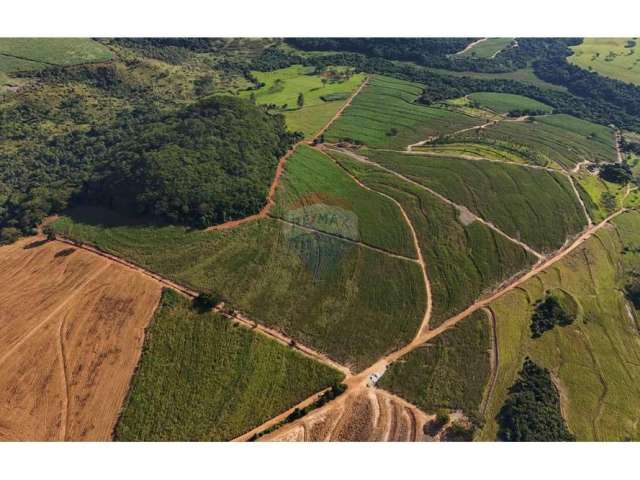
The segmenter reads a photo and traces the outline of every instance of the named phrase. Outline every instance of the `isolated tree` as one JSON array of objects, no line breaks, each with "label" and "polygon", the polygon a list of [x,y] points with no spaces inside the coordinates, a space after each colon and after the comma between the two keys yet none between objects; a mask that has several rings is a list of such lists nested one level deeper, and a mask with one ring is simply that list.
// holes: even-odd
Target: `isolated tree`
[{"label": "isolated tree", "polygon": [[297,100],[297,105],[300,109],[301,108],[304,106],[304,97],[303,93],[299,93]]}]

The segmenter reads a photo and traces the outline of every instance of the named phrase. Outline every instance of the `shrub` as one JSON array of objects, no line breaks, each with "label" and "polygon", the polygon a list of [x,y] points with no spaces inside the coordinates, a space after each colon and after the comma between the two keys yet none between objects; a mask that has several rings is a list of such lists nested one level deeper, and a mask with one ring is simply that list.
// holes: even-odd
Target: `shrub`
[{"label": "shrub", "polygon": [[632,175],[631,168],[625,164],[610,163],[602,165],[599,171],[599,176],[604,180],[614,183],[621,184],[625,184],[632,180]]},{"label": "shrub", "polygon": [[519,378],[509,390],[509,396],[496,417],[499,426],[498,439],[504,441],[574,441],[575,437],[570,432],[561,414],[559,393],[552,381],[548,370],[539,366],[527,357],[519,374]]},{"label": "shrub", "polygon": [[540,302],[536,305],[531,324],[532,338],[538,338],[546,331],[553,329],[554,325],[565,326],[574,323],[575,317],[566,311],[555,296],[550,295],[544,300]]},{"label": "shrub", "polygon": [[194,309],[202,313],[208,311],[212,309],[224,300],[222,296],[215,292],[213,293],[201,293],[193,300],[192,305]]}]

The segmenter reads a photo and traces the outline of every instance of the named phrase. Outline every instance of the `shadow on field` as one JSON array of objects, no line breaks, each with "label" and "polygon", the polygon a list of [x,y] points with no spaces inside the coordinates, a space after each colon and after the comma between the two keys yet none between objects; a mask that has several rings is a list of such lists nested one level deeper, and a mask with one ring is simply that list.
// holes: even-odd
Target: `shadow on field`
[{"label": "shadow on field", "polygon": [[44,240],[37,240],[25,245],[24,245],[23,249],[28,250],[26,249],[31,249],[39,247],[47,243],[49,241],[46,239],[42,239]]}]

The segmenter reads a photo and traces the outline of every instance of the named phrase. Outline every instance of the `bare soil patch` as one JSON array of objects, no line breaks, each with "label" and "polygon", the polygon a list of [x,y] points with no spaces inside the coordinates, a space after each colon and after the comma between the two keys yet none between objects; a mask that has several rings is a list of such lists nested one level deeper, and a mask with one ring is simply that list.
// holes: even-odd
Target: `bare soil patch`
[{"label": "bare soil patch", "polygon": [[41,238],[32,237],[0,249],[0,351],[0,440],[109,440],[141,351],[145,329],[159,300],[161,285],[154,280],[114,262],[81,249],[74,249],[61,242],[41,242]]}]

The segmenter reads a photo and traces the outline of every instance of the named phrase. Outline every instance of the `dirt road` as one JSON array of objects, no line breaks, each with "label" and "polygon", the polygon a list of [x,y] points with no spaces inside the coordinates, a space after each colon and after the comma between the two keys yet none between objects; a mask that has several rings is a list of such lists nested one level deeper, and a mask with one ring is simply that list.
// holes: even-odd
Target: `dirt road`
[{"label": "dirt road", "polygon": [[497,233],[520,246],[525,250],[539,259],[545,258],[544,256],[523,242],[509,235],[497,227],[492,223],[482,218],[470,211],[464,206],[455,203],[446,197],[424,185],[388,168],[350,150],[335,148],[333,150],[344,154],[360,162],[373,166],[397,177],[408,183],[428,192],[445,203],[454,207],[463,215],[472,217],[476,221],[485,225],[493,230]]},{"label": "dirt road", "polygon": [[368,76],[365,79],[340,108],[336,112],[330,120],[319,130],[315,134],[311,139],[302,140],[291,147],[284,156],[280,158],[268,193],[265,206],[257,213],[241,219],[226,222],[221,224],[208,227],[205,231],[211,231],[224,230],[267,217],[275,203],[274,198],[284,170],[286,162],[301,144],[311,144],[325,132],[330,127],[332,123],[338,119],[347,107],[351,105],[353,98],[361,92],[364,87],[368,84]]}]

